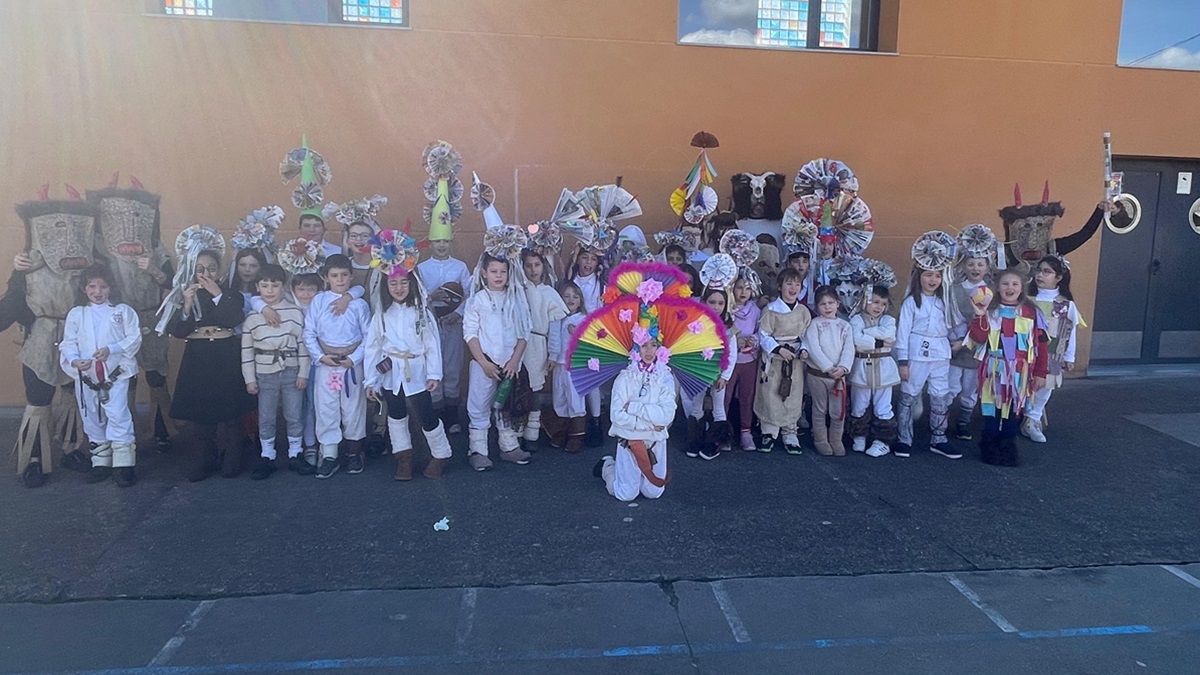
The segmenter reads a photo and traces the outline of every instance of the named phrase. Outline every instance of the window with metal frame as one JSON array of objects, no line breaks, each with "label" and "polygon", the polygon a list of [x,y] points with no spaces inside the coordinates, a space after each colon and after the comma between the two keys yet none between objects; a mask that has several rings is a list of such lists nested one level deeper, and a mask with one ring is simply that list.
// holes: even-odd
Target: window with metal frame
[{"label": "window with metal frame", "polygon": [[800,49],[832,49],[858,51],[879,51],[881,5],[899,0],[679,0],[679,23],[678,40],[682,44]]},{"label": "window with metal frame", "polygon": [[203,18],[284,23],[321,24],[409,28],[409,0],[146,0],[146,14],[186,18]]}]

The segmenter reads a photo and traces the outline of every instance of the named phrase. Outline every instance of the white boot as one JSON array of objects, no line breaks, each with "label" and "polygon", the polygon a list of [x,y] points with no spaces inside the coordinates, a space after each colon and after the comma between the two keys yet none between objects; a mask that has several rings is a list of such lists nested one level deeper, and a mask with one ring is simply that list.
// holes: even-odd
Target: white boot
[{"label": "white boot", "polygon": [[413,446],[409,424],[409,419],[407,416],[399,420],[387,418],[387,426],[391,441],[391,453],[396,454],[402,452],[411,450]]},{"label": "white boot", "polygon": [[541,427],[540,420],[541,410],[535,410],[528,413],[527,421],[523,433],[523,437],[527,442],[534,443],[539,439]]},{"label": "white boot", "polygon": [[1020,427],[1021,433],[1035,443],[1046,443],[1047,439],[1041,429],[1040,421],[1032,418],[1026,417]]},{"label": "white boot", "polygon": [[468,459],[472,468],[477,471],[485,471],[491,469],[493,465],[488,458],[488,435],[489,429],[481,429],[469,428],[469,454]]},{"label": "white boot", "polygon": [[90,451],[92,467],[113,467],[113,444],[109,442],[103,442],[95,445]]},{"label": "white boot", "polygon": [[260,456],[269,460],[275,460],[277,456],[275,444],[276,443],[275,438],[265,439],[260,438],[259,440],[261,448]]},{"label": "white boot", "polygon": [[113,442],[111,445],[111,464],[114,468],[127,467],[133,467],[136,463],[135,445],[132,443],[121,443]]}]

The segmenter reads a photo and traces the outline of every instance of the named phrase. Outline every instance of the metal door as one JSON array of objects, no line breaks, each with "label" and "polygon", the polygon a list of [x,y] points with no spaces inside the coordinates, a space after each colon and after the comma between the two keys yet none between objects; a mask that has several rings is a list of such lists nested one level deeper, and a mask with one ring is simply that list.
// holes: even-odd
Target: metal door
[{"label": "metal door", "polygon": [[1188,173],[1200,178],[1200,162],[1171,160],[1116,160],[1114,168],[1124,172],[1123,190],[1137,197],[1143,208],[1142,222],[1128,234],[1116,234],[1107,228],[1103,229],[1092,343],[1092,361],[1102,363],[1154,363],[1200,361],[1200,316],[1195,299],[1200,288],[1200,222],[1195,217],[1198,190],[1189,185],[1180,187],[1180,175]]}]

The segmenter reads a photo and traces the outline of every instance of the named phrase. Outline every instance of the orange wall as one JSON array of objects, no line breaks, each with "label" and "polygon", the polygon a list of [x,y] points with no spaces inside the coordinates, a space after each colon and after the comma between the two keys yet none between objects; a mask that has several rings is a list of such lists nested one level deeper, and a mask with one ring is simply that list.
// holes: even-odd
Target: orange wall
[{"label": "orange wall", "polygon": [[[447,139],[463,152],[466,171],[475,170],[498,189],[501,214],[525,222],[546,216],[561,188],[609,182],[618,174],[641,199],[647,232],[673,224],[666,198],[690,168],[696,152],[687,141],[700,128],[718,135],[722,146],[711,153],[723,197],[733,172],[772,170],[792,174],[809,158],[834,156],[854,167],[876,219],[877,236],[869,252],[906,271],[912,238],[926,230],[983,222],[1001,230],[995,210],[1010,203],[1012,182],[1020,181],[1032,195],[1047,177],[1067,209],[1059,235],[1083,223],[1101,194],[1100,133],[1110,129],[1119,155],[1200,157],[1200,143],[1190,111],[1200,109],[1200,74],[1116,68],[1120,0],[992,0],[903,0],[898,13],[897,55],[778,51],[676,45],[676,2],[523,0],[411,0],[413,30],[271,24],[142,16],[143,0],[78,0],[68,3],[0,2],[0,59],[7,77],[0,101],[0,163],[9,173],[0,185],[0,204],[26,201],[47,180],[83,188],[102,186],[114,170],[135,174],[162,196],[165,235],[198,221],[230,229],[250,208],[279,202],[295,214],[275,167],[304,132],[334,168],[327,196],[333,201],[378,193],[391,197],[382,219],[395,226],[421,217],[421,150],[431,139]],[[1081,309],[1091,316],[1099,236],[1073,255]],[[21,402],[14,346],[0,345],[0,378],[9,383],[0,403]],[[477,256],[482,220],[470,209],[458,226],[461,256]],[[20,222],[12,215],[1,224],[0,260],[8,261],[23,240]]]}]

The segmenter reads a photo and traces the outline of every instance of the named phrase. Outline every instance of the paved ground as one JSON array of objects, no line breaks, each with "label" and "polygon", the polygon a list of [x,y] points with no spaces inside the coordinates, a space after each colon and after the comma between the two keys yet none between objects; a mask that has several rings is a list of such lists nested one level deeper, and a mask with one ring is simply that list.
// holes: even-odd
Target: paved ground
[{"label": "paved ground", "polygon": [[[915,672],[1125,672],[1140,660],[1166,672],[1196,655],[1197,590],[1157,566],[1200,562],[1200,453],[1195,435],[1200,377],[1178,376],[1071,381],[1050,405],[1049,445],[1023,444],[1025,467],[1004,470],[980,464],[975,447],[959,462],[920,452],[910,459],[738,453],[707,463],[672,454],[674,479],[664,499],[627,506],[610,499],[590,473],[599,451],[573,456],[543,450],[529,467],[502,466],[483,476],[466,469],[461,438],[455,440],[455,464],[443,480],[395,484],[385,461],[369,465],[366,474],[323,481],[281,473],[263,483],[215,478],[197,485],[182,481],[188,450],[182,443],[175,456],[141,455],[142,483],[132,489],[84,485],[78,475],[60,474],[37,492],[0,480],[0,603],[1,632],[0,671],[145,666],[199,605],[210,611],[170,664],[235,664],[220,672],[281,669],[247,664],[280,661],[295,669],[441,668],[440,672],[478,672],[483,659],[502,672],[562,671],[564,655],[582,655],[570,672],[777,671],[837,672],[871,672],[883,664]],[[899,572],[956,572],[1018,630],[1016,638],[1000,630],[939,575],[809,577]],[[734,640],[711,584],[720,579],[751,640]],[[473,589],[479,618],[467,644],[458,644],[465,589]],[[113,631],[113,644],[92,652],[75,646],[98,621]],[[1037,573],[979,571],[1082,567],[1106,569]],[[970,619],[932,608],[949,601],[964,604]],[[398,616],[421,616],[420,628],[396,631]],[[65,662],[29,661],[50,649]],[[16,421],[0,423],[0,438],[12,437]],[[435,533],[432,524],[448,516],[451,530]],[[1105,637],[1076,629],[1117,627]],[[1091,595],[1085,604],[1045,602]],[[1106,566],[1141,564],[1131,572]],[[1044,659],[1064,667],[1034,668]],[[930,583],[942,597],[922,595]]]}]

